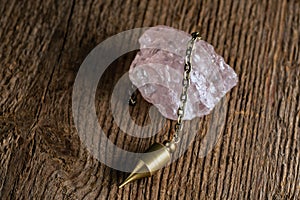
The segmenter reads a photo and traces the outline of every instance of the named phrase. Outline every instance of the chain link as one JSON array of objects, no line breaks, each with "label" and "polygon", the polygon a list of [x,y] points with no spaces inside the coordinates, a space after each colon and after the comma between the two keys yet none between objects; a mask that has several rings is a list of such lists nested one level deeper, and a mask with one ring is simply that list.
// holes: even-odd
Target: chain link
[{"label": "chain link", "polygon": [[129,97],[128,102],[130,106],[135,106],[137,101],[137,91],[136,91],[137,89],[132,83],[131,86],[128,91],[128,93]]},{"label": "chain link", "polygon": [[180,105],[177,111],[177,115],[178,115],[177,121],[175,125],[175,132],[173,137],[173,141],[176,143],[180,142],[179,141],[179,132],[181,132],[183,127],[182,122],[185,113],[185,109],[188,97],[188,90],[190,83],[190,74],[192,69],[191,58],[192,53],[194,46],[195,41],[198,39],[200,39],[200,36],[198,32],[195,32],[190,35],[192,35],[192,39],[188,42],[187,47],[185,59],[184,71],[183,75],[182,86],[182,92],[180,96]]}]

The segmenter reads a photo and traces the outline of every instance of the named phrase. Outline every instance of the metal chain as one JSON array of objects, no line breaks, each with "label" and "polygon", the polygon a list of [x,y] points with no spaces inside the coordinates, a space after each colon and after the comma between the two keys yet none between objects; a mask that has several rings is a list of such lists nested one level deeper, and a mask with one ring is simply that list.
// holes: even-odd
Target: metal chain
[{"label": "metal chain", "polygon": [[128,91],[129,97],[128,102],[130,106],[135,106],[137,101],[137,93],[136,89],[137,91],[136,85],[135,87],[132,83],[131,86]]},{"label": "metal chain", "polygon": [[184,70],[182,84],[182,92],[180,98],[180,105],[177,111],[177,115],[178,115],[177,121],[175,125],[175,132],[173,136],[173,140],[176,144],[177,143],[180,141],[179,136],[179,132],[183,131],[182,130],[182,122],[185,112],[185,107],[187,102],[188,96],[188,90],[190,83],[190,74],[192,69],[191,58],[192,53],[194,46],[195,41],[198,39],[200,39],[200,34],[197,32],[195,32],[191,34],[192,38],[188,43],[186,52]]}]

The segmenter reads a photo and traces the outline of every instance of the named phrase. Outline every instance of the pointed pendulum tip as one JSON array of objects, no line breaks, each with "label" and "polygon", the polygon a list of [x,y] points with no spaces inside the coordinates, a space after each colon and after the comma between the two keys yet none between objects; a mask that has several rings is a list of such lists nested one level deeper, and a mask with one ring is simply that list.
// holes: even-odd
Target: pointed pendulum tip
[{"label": "pointed pendulum tip", "polygon": [[150,170],[148,168],[144,162],[145,161],[140,160],[132,172],[120,186],[119,184],[119,188],[121,188],[126,185],[126,184],[135,180],[140,179],[144,177],[148,177],[151,176]]},{"label": "pointed pendulum tip", "polygon": [[139,179],[146,177],[150,177],[153,173],[163,167],[169,162],[171,158],[171,152],[172,154],[175,150],[175,144],[172,142],[167,141],[163,143],[165,144],[156,143],[154,144],[147,150],[143,156],[138,162],[136,166],[132,172],[126,180],[120,185],[119,184],[119,188],[121,188],[130,182]]},{"label": "pointed pendulum tip", "polygon": [[135,173],[133,174],[134,173],[130,174],[130,176],[126,178],[126,180],[118,186],[120,187],[118,188],[121,188],[127,184],[137,179],[139,179],[139,178],[138,174]]},{"label": "pointed pendulum tip", "polygon": [[118,186],[120,188],[121,188],[130,182],[136,179],[134,177],[130,175],[125,181]]},{"label": "pointed pendulum tip", "polygon": [[127,184],[127,183],[131,182],[131,180],[127,180],[127,178],[123,183],[118,186],[120,188],[121,188]]}]

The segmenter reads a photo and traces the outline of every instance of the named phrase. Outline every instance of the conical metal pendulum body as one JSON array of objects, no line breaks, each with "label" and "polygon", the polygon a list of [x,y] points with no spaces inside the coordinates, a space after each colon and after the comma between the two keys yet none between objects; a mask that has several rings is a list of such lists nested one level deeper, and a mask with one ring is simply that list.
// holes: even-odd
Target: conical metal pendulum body
[{"label": "conical metal pendulum body", "polygon": [[146,177],[149,177],[153,175],[153,173],[162,168],[168,163],[171,161],[171,155],[175,150],[176,146],[174,142],[167,141],[163,143],[165,144],[158,143],[154,143],[143,155],[138,162],[136,166],[132,172],[127,179],[118,187],[121,188],[128,183],[133,181],[139,179]]}]

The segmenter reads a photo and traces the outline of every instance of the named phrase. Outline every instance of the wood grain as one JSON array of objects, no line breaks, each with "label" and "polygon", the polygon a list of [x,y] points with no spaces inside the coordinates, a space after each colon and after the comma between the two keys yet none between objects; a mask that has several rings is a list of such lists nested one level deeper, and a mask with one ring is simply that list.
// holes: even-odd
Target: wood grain
[{"label": "wood grain", "polygon": [[[300,199],[300,22],[300,0],[235,0],[167,1],[160,0],[138,1],[121,0],[111,1],[74,0],[70,1],[40,0],[17,1],[0,0],[0,129],[0,199],[7,199],[258,199]],[[128,175],[112,169],[97,161],[80,142],[72,117],[72,89],[77,72],[84,59],[93,48],[108,37],[123,31],[138,27],[154,26],[160,24],[168,25],[187,32],[200,31],[203,38],[214,46],[216,50],[235,70],[239,77],[239,83],[226,97],[227,105],[225,126],[215,147],[204,157],[200,157],[200,144],[211,122],[211,116],[205,117],[194,125],[187,123],[189,128],[195,126],[201,130],[194,141],[182,157],[150,178],[137,181],[122,189],[118,189],[117,185]],[[113,86],[126,71],[135,55],[135,51],[123,56],[110,66],[99,83],[96,102],[99,122],[110,139],[120,147],[134,151],[142,151],[155,141],[166,139],[174,123],[168,120],[162,132],[150,139],[140,139],[131,137],[122,132],[114,122],[109,109],[109,101]],[[149,123],[147,111],[151,106],[139,97],[139,104],[131,110],[131,114],[139,124]]]}]

